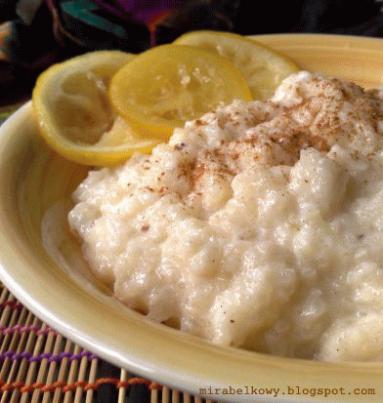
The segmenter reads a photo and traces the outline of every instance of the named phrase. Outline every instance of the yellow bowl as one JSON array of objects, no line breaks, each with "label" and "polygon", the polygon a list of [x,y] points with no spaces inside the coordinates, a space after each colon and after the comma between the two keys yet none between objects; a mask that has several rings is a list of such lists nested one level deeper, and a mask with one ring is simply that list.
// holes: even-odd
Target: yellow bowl
[{"label": "yellow bowl", "polygon": [[[303,401],[309,399],[308,394],[290,395],[291,388],[317,388],[344,388],[346,395],[328,396],[325,401],[360,401],[362,396],[354,393],[355,388],[375,389],[375,395],[363,396],[370,401],[383,401],[383,363],[326,363],[273,357],[231,348],[221,348],[197,338],[149,321],[115,301],[100,284],[92,285],[91,275],[83,261],[77,243],[68,235],[64,216],[59,214],[66,205],[62,202],[56,210],[51,208],[57,202],[69,197],[73,189],[86,174],[86,169],[64,160],[49,150],[39,138],[29,102],[17,112],[0,128],[0,277],[9,289],[38,316],[60,332],[107,360],[156,381],[198,394],[201,388],[216,387],[257,387],[280,388],[279,397],[252,394],[222,395],[219,400],[254,401],[260,398],[270,401]],[[348,79],[369,87],[383,84],[383,40],[321,35],[266,35],[256,39],[287,54],[302,67]],[[44,243],[59,244],[58,255],[61,259],[58,265],[48,254],[43,245],[42,222],[44,217]],[[46,218],[47,210],[58,220],[59,225]],[[205,396],[212,399],[218,396]]]}]

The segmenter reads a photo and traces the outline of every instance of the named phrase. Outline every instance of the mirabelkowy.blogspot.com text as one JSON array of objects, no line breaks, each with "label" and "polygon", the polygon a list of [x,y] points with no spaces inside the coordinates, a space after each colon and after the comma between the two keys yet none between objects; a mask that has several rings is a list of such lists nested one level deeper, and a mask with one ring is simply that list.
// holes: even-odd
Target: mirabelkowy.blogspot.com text
[{"label": "mirabelkowy.blogspot.com text", "polygon": [[239,395],[279,397],[282,396],[299,396],[326,398],[337,396],[343,396],[352,395],[357,396],[372,397],[376,395],[376,391],[374,387],[360,387],[348,388],[340,386],[338,387],[304,387],[297,385],[288,385],[284,388],[274,387],[259,387],[251,385],[237,386],[215,387],[210,385],[208,386],[199,388],[199,394],[203,397],[209,398],[210,397],[226,395],[230,395],[234,396]]}]

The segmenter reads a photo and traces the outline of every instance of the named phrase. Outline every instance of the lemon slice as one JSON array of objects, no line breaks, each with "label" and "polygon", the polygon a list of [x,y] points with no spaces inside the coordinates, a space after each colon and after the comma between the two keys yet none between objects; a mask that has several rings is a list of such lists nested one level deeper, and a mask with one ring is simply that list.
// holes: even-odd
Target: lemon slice
[{"label": "lemon slice", "polygon": [[272,96],[276,88],[285,77],[299,70],[294,63],[284,56],[260,44],[255,41],[236,34],[212,31],[196,31],[180,36],[174,43],[180,45],[186,45],[199,47],[213,51],[230,59],[242,73],[246,79],[250,88],[254,98],[263,100]]},{"label": "lemon slice", "polygon": [[42,136],[51,147],[62,156],[82,164],[95,165],[111,165],[122,161],[136,151],[146,151],[158,143],[157,139],[140,139],[123,119],[117,119],[108,99],[108,87],[112,76],[123,66],[135,57],[130,54],[118,51],[98,51],[79,56],[51,67],[39,77],[33,92],[33,105]]},{"label": "lemon slice", "polygon": [[111,81],[110,90],[110,98],[118,113],[122,116],[139,132],[166,138],[171,134],[173,129],[183,125],[185,121],[194,119],[215,108],[221,103],[228,103],[237,98],[247,100],[251,100],[251,94],[245,79],[237,68],[228,60],[205,50],[187,46],[163,45],[144,52],[117,72]]}]

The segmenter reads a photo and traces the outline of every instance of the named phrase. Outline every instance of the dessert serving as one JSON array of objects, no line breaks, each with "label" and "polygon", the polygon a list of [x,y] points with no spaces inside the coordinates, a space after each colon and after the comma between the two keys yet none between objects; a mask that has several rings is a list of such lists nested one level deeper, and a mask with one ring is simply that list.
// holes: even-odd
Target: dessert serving
[{"label": "dessert serving", "polygon": [[383,317],[381,313],[383,282],[382,186],[383,181],[382,136],[383,98],[378,91],[367,93],[355,85],[302,72],[288,77],[269,101],[234,102],[176,129],[168,143],[155,146],[151,155],[138,154],[121,167],[91,171],[74,195],[76,205],[69,215],[70,225],[82,238],[84,254],[92,269],[113,287],[116,298],[154,319],[207,338],[218,344],[238,346],[274,354],[328,360],[378,360],[382,355]]},{"label": "dessert serving", "polygon": [[[78,162],[99,165],[120,164],[112,167],[92,169],[73,195],[74,205],[68,216],[70,226],[81,242],[84,256],[92,271],[113,289],[117,299],[154,320],[207,339],[219,345],[234,346],[275,355],[333,361],[351,360],[378,361],[382,359],[383,316],[381,312],[383,243],[382,210],[382,172],[383,94],[380,90],[366,91],[354,84],[308,72],[296,72],[296,67],[289,61],[258,83],[240,63],[231,67],[226,62],[229,55],[221,45],[220,57],[207,49],[190,59],[186,49],[195,43],[189,37],[160,50],[155,49],[124,63],[101,80],[86,73],[87,84],[96,82],[104,104],[109,97],[114,108],[104,108],[106,125],[94,124],[92,140],[86,137],[86,126],[94,123],[92,119],[81,119],[76,128],[51,117],[63,106],[64,96],[59,101],[60,108],[49,108],[40,100],[48,78],[39,81],[33,100],[44,138],[57,151]],[[162,53],[163,64],[157,67],[153,79],[144,71],[145,63],[157,51]],[[135,85],[138,70],[142,71],[148,90],[142,97]],[[168,80],[165,71],[182,59],[179,77]],[[201,90],[215,78],[223,83],[217,88],[213,83],[211,97]],[[269,51],[277,59],[263,58],[274,66],[283,64],[283,58]],[[218,34],[206,34],[210,44],[225,40]],[[183,47],[178,59],[166,61],[166,51],[175,54]],[[246,39],[243,47],[238,47],[242,58],[250,45]]]}]

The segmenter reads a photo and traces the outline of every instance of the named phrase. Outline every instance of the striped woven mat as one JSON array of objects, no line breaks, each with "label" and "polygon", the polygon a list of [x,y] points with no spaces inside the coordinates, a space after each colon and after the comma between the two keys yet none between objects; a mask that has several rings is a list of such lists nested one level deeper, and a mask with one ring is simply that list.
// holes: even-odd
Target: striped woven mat
[{"label": "striped woven mat", "polygon": [[59,334],[42,322],[13,297],[13,296],[0,282],[0,403],[23,403],[73,403],[110,403],[114,402],[123,403],[214,403],[209,400],[202,399],[160,385],[156,383],[134,375],[121,368],[116,367],[102,360]]}]

